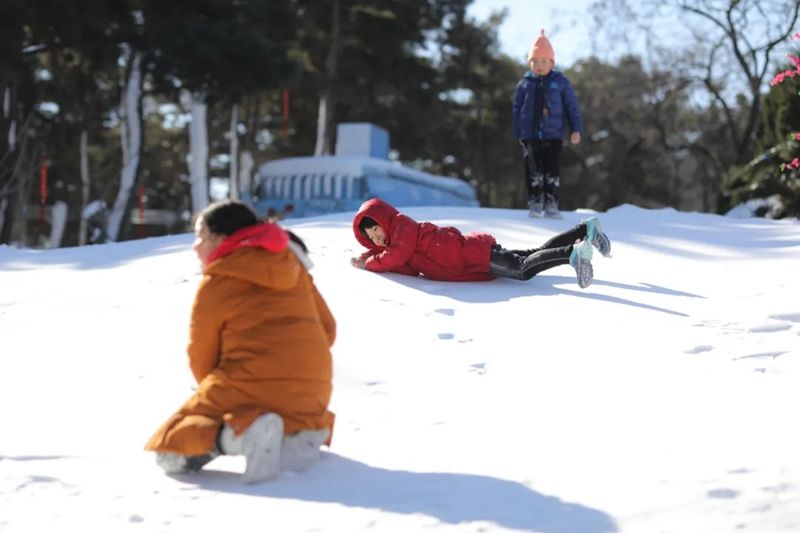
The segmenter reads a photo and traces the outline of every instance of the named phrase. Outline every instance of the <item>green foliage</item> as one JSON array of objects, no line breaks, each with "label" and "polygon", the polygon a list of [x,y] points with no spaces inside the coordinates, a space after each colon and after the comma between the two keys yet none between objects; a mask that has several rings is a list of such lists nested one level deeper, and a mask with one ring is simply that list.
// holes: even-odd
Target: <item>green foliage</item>
[{"label": "green foliage", "polygon": [[788,132],[800,132],[800,99],[797,94],[800,89],[800,81],[794,78],[777,85],[772,86],[764,99],[763,108],[763,128],[757,139],[757,151],[761,152],[777,146],[783,146],[787,145],[787,139],[795,137]]},{"label": "green foliage", "polygon": [[[118,188],[121,162],[119,110],[126,54],[133,49],[145,56],[144,139],[138,188],[143,186],[147,208],[170,209],[185,217],[188,209],[186,110],[178,97],[182,88],[207,97],[210,156],[228,154],[231,104],[239,104],[239,147],[254,152],[257,165],[271,158],[312,154],[316,139],[320,95],[333,95],[333,123],[369,121],[389,130],[392,148],[401,161],[430,172],[458,177],[473,183],[484,206],[525,207],[522,154],[511,132],[511,102],[515,86],[528,67],[500,52],[496,36],[504,11],[481,23],[465,15],[471,0],[339,0],[341,46],[333,47],[332,3],[307,0],[4,0],[0,3],[0,91],[10,90],[12,115],[0,117],[0,195],[9,194],[13,168],[23,203],[35,206],[39,200],[35,173],[41,160],[49,160],[51,183],[49,201],[66,200],[73,218],[65,244],[75,244],[77,214],[82,204],[78,145],[82,131],[88,133],[92,197],[112,201]],[[721,203],[779,194],[790,213],[796,204],[797,171],[779,173],[779,163],[797,155],[797,143],[787,143],[787,132],[800,130],[800,101],[788,84],[774,88],[765,99],[758,145],[765,157],[719,181],[739,155],[733,146],[730,125],[747,123],[747,98],[726,108],[713,101],[698,105],[692,80],[672,68],[648,69],[639,57],[625,56],[612,61],[593,58],[562,67],[576,89],[586,129],[581,145],[565,143],[562,158],[562,207],[604,210],[623,203],[714,212]],[[12,124],[26,124],[25,149],[7,144]],[[57,104],[58,113],[48,113],[42,103]],[[289,89],[289,108],[284,107],[282,90]],[[227,168],[214,168],[211,175],[226,176]],[[732,191],[721,196],[721,184]]]},{"label": "green foliage", "polygon": [[298,19],[294,3],[289,0],[173,0],[166,2],[159,0],[146,0],[142,2],[143,32],[141,47],[151,55],[151,66],[157,88],[165,92],[177,85],[198,93],[236,101],[243,95],[255,91],[280,87],[298,73],[299,65],[288,55],[297,33]]},{"label": "green foliage", "polygon": [[733,167],[725,179],[724,187],[731,194],[732,203],[736,204],[756,199],[771,199],[774,207],[758,214],[773,218],[800,217],[800,169],[786,163],[800,157],[800,142],[797,138],[797,132],[800,132],[800,79],[793,77],[772,86],[764,99],[763,114],[763,127],[757,140],[758,156],[752,161],[745,165]]},{"label": "green foliage", "polygon": [[[0,42],[0,89],[8,95],[8,114],[0,118],[3,141],[0,146],[0,196],[6,195],[17,200],[9,214],[11,220],[23,225],[25,197],[30,197],[33,205],[39,202],[39,187],[32,187],[33,174],[44,162],[48,167],[48,202],[65,201],[72,209],[74,222],[81,205],[79,159],[80,132],[86,131],[93,140],[101,139],[105,130],[101,118],[118,103],[116,76],[117,45],[123,32],[129,32],[130,14],[125,4],[111,0],[79,0],[67,3],[54,0],[38,0],[34,2],[11,1],[2,3],[0,18]],[[8,133],[17,133],[14,144],[8,142]],[[7,239],[9,232],[7,227],[2,238]],[[73,244],[72,236],[68,236],[67,243]],[[94,154],[103,149],[92,148]]]}]

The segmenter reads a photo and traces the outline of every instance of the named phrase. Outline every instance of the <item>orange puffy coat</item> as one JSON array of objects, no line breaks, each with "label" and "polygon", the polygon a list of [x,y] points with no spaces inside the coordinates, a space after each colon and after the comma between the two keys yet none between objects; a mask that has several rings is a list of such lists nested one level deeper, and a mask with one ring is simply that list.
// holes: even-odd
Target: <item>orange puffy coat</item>
[{"label": "orange puffy coat", "polygon": [[335,320],[308,273],[293,252],[286,248],[279,252],[269,252],[250,239],[221,257],[210,262],[205,268],[192,310],[188,353],[190,367],[198,383],[197,390],[174,415],[165,422],[145,445],[146,450],[193,455],[204,454],[213,449],[222,423],[228,423],[238,436],[261,414],[272,412],[282,416],[286,434],[311,429],[327,429],[332,432],[334,416],[328,409],[332,388],[332,359],[330,349],[335,337]]}]

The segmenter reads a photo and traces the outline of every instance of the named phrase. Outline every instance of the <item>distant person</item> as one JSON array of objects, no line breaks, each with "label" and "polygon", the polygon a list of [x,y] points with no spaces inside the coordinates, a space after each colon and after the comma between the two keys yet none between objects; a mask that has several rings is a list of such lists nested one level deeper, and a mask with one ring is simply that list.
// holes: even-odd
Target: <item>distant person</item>
[{"label": "distant person", "polygon": [[513,104],[512,123],[515,137],[522,147],[530,217],[561,217],[559,210],[560,158],[564,136],[564,120],[568,122],[571,131],[569,139],[572,144],[579,144],[583,129],[581,116],[577,99],[571,83],[559,70],[555,69],[554,50],[542,29],[539,37],[534,41],[528,55],[530,69],[517,84]]},{"label": "distant person", "polygon": [[196,217],[194,249],[203,266],[203,275],[192,307],[188,351],[189,365],[197,382],[196,392],[152,436],[144,448],[157,452],[156,461],[168,474],[196,471],[220,454],[245,455],[244,481],[252,483],[274,478],[281,470],[303,470],[319,459],[319,447],[330,442],[334,416],[328,409],[332,386],[332,359],[330,349],[335,337],[335,320],[304,266],[310,265],[303,241],[272,223],[260,223],[252,210],[243,203],[227,200],[211,204]]},{"label": "distant person", "polygon": [[508,250],[497,244],[494,237],[487,233],[469,233],[464,235],[455,227],[441,227],[429,222],[417,222],[376,197],[362,204],[353,221],[353,229],[356,239],[368,250],[358,257],[350,258],[353,266],[375,272],[392,272],[442,281],[485,281],[500,277],[527,281],[540,272],[561,265],[570,265],[575,269],[579,286],[586,289],[593,281],[592,252],[595,246],[604,256],[610,256],[610,242],[595,216],[588,218],[573,228],[552,238],[540,247],[524,250]]}]

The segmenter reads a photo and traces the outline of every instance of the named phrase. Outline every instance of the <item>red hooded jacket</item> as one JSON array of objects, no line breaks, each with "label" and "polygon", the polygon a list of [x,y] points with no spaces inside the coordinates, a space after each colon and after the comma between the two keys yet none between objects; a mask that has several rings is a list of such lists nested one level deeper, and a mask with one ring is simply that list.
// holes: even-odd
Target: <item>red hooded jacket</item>
[{"label": "red hooded jacket", "polygon": [[[493,236],[486,233],[471,233],[464,235],[455,227],[440,227],[427,221],[419,223],[405,215],[389,204],[377,198],[373,198],[362,204],[353,220],[353,229],[356,239],[369,250],[361,255],[366,269],[375,272],[392,272],[415,276],[421,275],[432,280],[447,281],[485,281],[495,279],[489,272],[491,249],[496,242]],[[376,245],[359,230],[359,224],[365,216],[376,221],[386,235],[387,245],[383,247]]]}]

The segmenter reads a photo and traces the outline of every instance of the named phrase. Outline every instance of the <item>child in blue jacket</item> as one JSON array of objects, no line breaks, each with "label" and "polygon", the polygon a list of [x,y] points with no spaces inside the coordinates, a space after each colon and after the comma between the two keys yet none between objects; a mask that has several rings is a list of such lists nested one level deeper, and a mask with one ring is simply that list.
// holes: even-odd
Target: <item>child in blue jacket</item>
[{"label": "child in blue jacket", "polygon": [[518,83],[514,99],[512,120],[515,137],[523,148],[529,212],[531,217],[539,217],[543,215],[560,219],[559,206],[560,168],[559,163],[564,135],[564,120],[568,122],[570,130],[570,142],[576,144],[580,142],[583,126],[578,103],[571,83],[560,71],[554,68],[554,50],[542,31],[533,44],[528,55],[530,69]]}]

